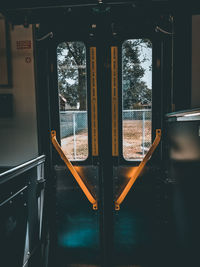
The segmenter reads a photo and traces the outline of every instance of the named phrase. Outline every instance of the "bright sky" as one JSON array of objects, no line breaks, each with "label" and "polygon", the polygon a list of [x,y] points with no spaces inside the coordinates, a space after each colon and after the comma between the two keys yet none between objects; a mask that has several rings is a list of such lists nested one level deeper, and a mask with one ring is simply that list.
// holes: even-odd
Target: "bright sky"
[{"label": "bright sky", "polygon": [[145,74],[143,78],[142,79],[147,85],[149,89],[152,89],[152,70],[149,70],[149,69],[152,64],[152,48],[144,48],[143,46],[141,55],[140,59],[142,60],[145,56],[147,59],[144,63],[141,64],[144,69],[145,69]]}]

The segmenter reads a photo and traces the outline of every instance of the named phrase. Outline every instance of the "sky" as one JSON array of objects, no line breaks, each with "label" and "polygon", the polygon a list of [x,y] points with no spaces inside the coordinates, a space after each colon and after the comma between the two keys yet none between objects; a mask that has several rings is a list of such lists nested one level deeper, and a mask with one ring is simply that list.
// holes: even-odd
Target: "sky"
[{"label": "sky", "polygon": [[152,64],[152,48],[144,48],[143,46],[141,55],[140,58],[141,61],[145,56],[147,59],[149,60],[147,60],[143,63],[141,64],[142,66],[145,70],[145,74],[143,78],[142,79],[147,85],[149,89],[152,89],[152,72],[153,71],[149,70],[149,68]]}]

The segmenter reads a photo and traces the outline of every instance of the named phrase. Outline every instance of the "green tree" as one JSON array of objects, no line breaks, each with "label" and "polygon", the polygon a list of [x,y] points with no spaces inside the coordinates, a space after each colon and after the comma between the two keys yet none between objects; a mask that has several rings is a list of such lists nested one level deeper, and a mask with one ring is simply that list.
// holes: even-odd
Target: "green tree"
[{"label": "green tree", "polygon": [[[80,42],[64,42],[59,45],[57,49],[58,61],[58,81],[59,91],[66,99],[68,103],[72,106],[76,107],[79,102],[79,110],[86,110],[86,53],[84,44]],[[144,56],[141,56],[142,52],[142,49],[151,48],[151,41],[144,39],[137,39],[133,40],[127,40],[123,45],[122,56],[123,96],[123,109],[130,109],[135,107],[139,104],[151,104],[151,89],[148,88],[146,84],[142,79],[145,73],[142,63],[149,59]]]},{"label": "green tree", "polygon": [[67,101],[67,103],[73,107],[76,107],[79,103],[79,110],[86,110],[86,56],[85,47],[83,43],[79,42],[66,42],[60,44],[57,49],[58,60],[58,83],[59,93],[65,97]]},{"label": "green tree", "polygon": [[148,60],[142,53],[144,49],[151,48],[151,42],[146,39],[137,39],[133,40],[128,40],[123,44],[122,55],[122,63],[123,97],[123,108],[126,109],[136,108],[140,105],[146,104],[151,105],[151,91],[146,84],[142,79],[145,73],[145,69],[142,67],[142,63]]}]

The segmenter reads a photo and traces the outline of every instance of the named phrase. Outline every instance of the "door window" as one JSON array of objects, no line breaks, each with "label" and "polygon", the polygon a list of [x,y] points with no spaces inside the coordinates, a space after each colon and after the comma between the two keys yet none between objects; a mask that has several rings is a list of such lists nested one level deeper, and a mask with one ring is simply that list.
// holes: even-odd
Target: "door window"
[{"label": "door window", "polygon": [[88,116],[87,111],[87,85],[86,62],[86,48],[83,42],[64,42],[59,44],[57,48],[57,58],[58,80],[59,105],[60,115],[60,124],[61,142],[61,146],[69,160],[85,160],[88,156],[88,124],[87,120]]},{"label": "door window", "polygon": [[151,145],[152,117],[152,45],[149,39],[129,39],[124,42],[122,46],[122,104],[123,108],[122,112],[123,146],[123,155],[126,160],[139,160],[143,158]]}]

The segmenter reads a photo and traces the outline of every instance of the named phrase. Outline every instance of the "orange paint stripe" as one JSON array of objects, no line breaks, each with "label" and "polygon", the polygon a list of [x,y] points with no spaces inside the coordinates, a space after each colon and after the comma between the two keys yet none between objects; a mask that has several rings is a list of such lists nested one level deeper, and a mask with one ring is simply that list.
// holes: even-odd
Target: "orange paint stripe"
[{"label": "orange paint stripe", "polygon": [[96,47],[90,47],[90,77],[91,95],[91,117],[92,135],[92,156],[98,156],[99,152],[98,145],[98,116],[97,97],[97,76],[96,57]]},{"label": "orange paint stripe", "polygon": [[111,47],[111,78],[112,98],[112,156],[117,156],[119,155],[118,134],[118,47]]}]

